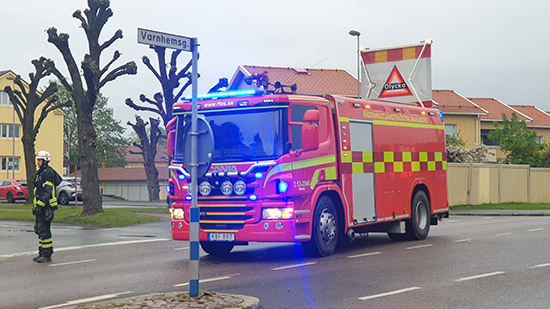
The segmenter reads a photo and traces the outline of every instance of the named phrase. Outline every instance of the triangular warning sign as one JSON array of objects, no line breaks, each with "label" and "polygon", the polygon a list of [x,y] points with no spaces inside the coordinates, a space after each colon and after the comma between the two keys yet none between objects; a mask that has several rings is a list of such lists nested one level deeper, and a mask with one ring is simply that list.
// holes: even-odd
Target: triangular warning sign
[{"label": "triangular warning sign", "polygon": [[399,71],[395,65],[394,66],[387,80],[383,86],[383,88],[380,93],[379,98],[390,97],[405,96],[412,95],[412,93],[408,87]]}]

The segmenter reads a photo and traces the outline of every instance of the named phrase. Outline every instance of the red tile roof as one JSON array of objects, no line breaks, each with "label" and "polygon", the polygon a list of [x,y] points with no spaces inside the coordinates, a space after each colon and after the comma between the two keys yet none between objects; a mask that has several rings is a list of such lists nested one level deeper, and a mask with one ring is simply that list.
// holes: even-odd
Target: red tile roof
[{"label": "red tile roof", "polygon": [[254,74],[267,72],[269,82],[273,84],[278,81],[284,85],[288,85],[297,84],[297,93],[322,95],[329,94],[356,96],[357,92],[357,79],[348,72],[344,70],[336,69],[306,69],[286,67],[253,66],[249,65],[239,66],[239,68],[232,80],[233,83],[239,71],[247,76]]},{"label": "red tile roof", "polygon": [[453,90],[432,90],[432,101],[433,101],[439,104],[439,107],[443,113],[448,114],[460,114],[487,115],[488,111],[482,108],[470,100],[464,97]]},{"label": "red tile roof", "polygon": [[[142,163],[144,162],[143,157],[141,154],[134,154],[130,153],[130,151],[137,152],[141,152],[141,151],[138,147],[134,146],[119,146],[126,149],[126,161],[129,163]],[[157,146],[157,154],[155,158],[155,162],[158,163],[168,163],[169,159],[168,155],[167,146]]]},{"label": "red tile roof", "polygon": [[[140,167],[141,168],[98,168],[98,174],[100,182],[117,181],[146,181],[145,169]],[[157,167],[159,174],[159,179],[160,181],[168,179],[168,167]],[[76,176],[81,178],[81,172],[79,169]],[[74,177],[74,173],[69,176]]]},{"label": "red tile roof", "polygon": [[550,128],[550,113],[543,111],[535,106],[517,105],[510,105],[515,109],[528,116],[534,120],[530,123],[526,123],[528,127],[546,127]]},{"label": "red tile roof", "polygon": [[472,101],[481,107],[489,112],[489,115],[481,116],[481,121],[502,121],[502,114],[505,114],[508,119],[511,119],[513,112],[517,114],[519,120],[522,120],[527,122],[531,122],[533,120],[531,118],[517,110],[502,102],[494,98],[468,98]]}]

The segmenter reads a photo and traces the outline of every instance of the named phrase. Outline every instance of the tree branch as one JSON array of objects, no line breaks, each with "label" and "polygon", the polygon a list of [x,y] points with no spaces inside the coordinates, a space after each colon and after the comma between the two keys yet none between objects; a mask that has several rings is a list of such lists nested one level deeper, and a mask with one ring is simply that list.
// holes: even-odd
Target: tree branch
[{"label": "tree branch", "polygon": [[118,39],[122,39],[123,37],[123,35],[122,30],[118,29],[112,37],[107,41],[103,43],[100,47],[101,50],[103,50],[107,48],[111,45]]},{"label": "tree branch", "polygon": [[155,76],[160,82],[161,78],[159,74],[153,67],[150,62],[149,58],[147,56],[143,56],[142,59],[142,61],[149,69]]},{"label": "tree branch", "polygon": [[112,58],[104,67],[100,72],[99,76],[101,77],[109,68],[118,58],[119,60],[120,55],[121,55],[119,51],[117,49],[114,53]]},{"label": "tree branch", "polygon": [[109,72],[105,78],[101,80],[97,89],[98,90],[102,88],[106,83],[114,80],[118,77],[124,75],[133,75],[137,74],[137,65],[132,61],[125,64],[114,69],[110,72]]},{"label": "tree branch", "polygon": [[128,97],[125,101],[125,104],[130,107],[137,111],[144,111],[156,113],[160,115],[160,112],[156,109],[153,108],[140,106],[136,104],[129,98]]}]

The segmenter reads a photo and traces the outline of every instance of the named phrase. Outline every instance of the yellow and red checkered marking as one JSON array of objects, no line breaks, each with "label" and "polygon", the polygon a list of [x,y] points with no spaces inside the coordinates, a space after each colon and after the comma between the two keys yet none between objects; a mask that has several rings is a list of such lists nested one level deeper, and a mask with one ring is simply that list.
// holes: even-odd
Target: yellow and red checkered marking
[{"label": "yellow and red checkered marking", "polygon": [[[410,60],[417,59],[422,51],[423,45],[414,46],[399,48],[395,48],[383,50],[371,51],[366,51],[361,53],[363,60],[366,64],[379,63],[392,62],[406,60]],[[421,58],[431,58],[431,50],[430,45],[427,45]]]},{"label": "yellow and red checkered marking", "polygon": [[342,173],[347,174],[378,173],[386,173],[393,172],[397,173],[404,172],[447,170],[446,152],[372,152],[350,151],[344,151],[342,154]]}]

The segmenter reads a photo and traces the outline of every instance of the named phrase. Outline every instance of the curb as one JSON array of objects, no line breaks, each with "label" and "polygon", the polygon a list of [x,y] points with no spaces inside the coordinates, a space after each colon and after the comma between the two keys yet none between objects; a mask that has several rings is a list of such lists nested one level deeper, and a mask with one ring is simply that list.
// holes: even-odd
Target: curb
[{"label": "curb", "polygon": [[536,217],[545,216],[550,216],[550,211],[534,211],[528,210],[524,211],[518,210],[506,210],[498,211],[490,210],[492,211],[482,210],[477,211],[473,210],[462,210],[458,211],[451,211],[449,216],[458,216],[456,215],[465,216],[538,216]]},{"label": "curb", "polygon": [[211,292],[201,292],[197,298],[189,297],[187,292],[170,292],[168,293],[157,293],[133,296],[89,303],[71,304],[67,307],[63,306],[63,308],[82,309],[124,308],[128,309],[139,308],[174,308],[178,309],[193,308],[232,308],[255,309],[259,308],[259,299],[255,297],[242,295],[230,294]]}]

